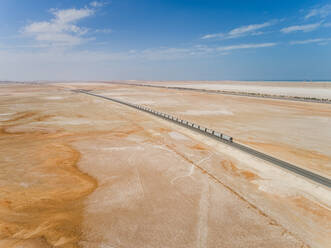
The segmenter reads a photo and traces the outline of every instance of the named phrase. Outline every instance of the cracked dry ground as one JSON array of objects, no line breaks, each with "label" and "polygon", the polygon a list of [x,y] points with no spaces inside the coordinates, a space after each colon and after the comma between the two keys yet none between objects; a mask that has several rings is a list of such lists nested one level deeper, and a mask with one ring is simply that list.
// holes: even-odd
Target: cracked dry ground
[{"label": "cracked dry ground", "polygon": [[[215,147],[184,131],[176,131],[174,127],[163,121],[118,104],[64,90],[55,86],[11,85],[1,85],[0,95],[0,247],[59,247],[63,248],[76,247],[253,247],[307,247],[311,244],[305,239],[303,230],[296,230],[291,224],[305,215],[323,228],[330,222],[330,211],[300,194],[292,201],[276,195],[259,192],[252,182],[261,177],[253,170],[240,167],[236,159],[225,155]],[[281,212],[290,215],[285,208],[295,206],[296,217],[288,223],[277,217]],[[321,248],[327,241],[326,231],[319,236],[313,233],[312,244],[318,244]],[[275,202],[279,203],[279,209],[269,209]],[[235,187],[229,177],[242,186]],[[248,190],[255,199],[246,198]]]}]

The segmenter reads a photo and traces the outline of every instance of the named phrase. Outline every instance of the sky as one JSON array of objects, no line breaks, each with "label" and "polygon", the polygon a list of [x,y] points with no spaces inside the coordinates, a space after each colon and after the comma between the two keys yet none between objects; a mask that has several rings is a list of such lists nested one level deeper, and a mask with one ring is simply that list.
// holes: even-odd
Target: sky
[{"label": "sky", "polygon": [[0,80],[30,81],[35,80],[331,80],[331,0],[214,0],[107,0],[103,1],[81,0],[0,0]]}]

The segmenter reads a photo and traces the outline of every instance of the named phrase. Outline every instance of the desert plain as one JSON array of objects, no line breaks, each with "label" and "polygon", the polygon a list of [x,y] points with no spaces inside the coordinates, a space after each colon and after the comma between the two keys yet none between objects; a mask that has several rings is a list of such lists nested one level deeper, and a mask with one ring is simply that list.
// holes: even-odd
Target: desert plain
[{"label": "desert plain", "polygon": [[[82,247],[86,248],[141,247],[331,247],[331,193],[330,189],[191,130],[124,105],[80,93],[74,90],[81,89],[90,90],[94,93],[145,106],[218,130],[232,136],[236,141],[331,179],[331,104],[257,98],[168,89],[153,88],[108,82],[51,82],[45,83],[1,83],[0,89],[0,247],[58,247],[65,248]],[[290,95],[300,92],[300,96],[315,92],[314,97],[328,97],[331,84],[283,83],[281,94],[288,86]],[[245,83],[232,83],[232,91],[237,87],[270,91],[270,84],[257,82]],[[162,85],[187,85],[193,82],[153,82]],[[230,87],[230,82],[212,82],[213,87]]]}]

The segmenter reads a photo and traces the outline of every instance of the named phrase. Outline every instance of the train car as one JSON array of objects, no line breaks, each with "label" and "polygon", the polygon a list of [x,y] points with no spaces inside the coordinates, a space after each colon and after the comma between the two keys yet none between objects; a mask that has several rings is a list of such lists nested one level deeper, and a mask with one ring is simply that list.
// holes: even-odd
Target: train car
[{"label": "train car", "polygon": [[222,135],[222,139],[225,140],[229,142],[233,142],[233,138],[230,136],[223,134]]},{"label": "train car", "polygon": [[212,134],[213,130],[206,128],[206,132],[210,134]]},{"label": "train car", "polygon": [[218,132],[214,132],[214,136],[219,137],[217,138],[222,138],[222,134]]}]

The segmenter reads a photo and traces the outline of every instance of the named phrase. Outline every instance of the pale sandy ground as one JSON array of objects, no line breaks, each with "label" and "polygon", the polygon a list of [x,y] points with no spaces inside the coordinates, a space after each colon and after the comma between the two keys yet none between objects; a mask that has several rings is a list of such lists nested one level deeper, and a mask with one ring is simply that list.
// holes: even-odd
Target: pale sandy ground
[{"label": "pale sandy ground", "polygon": [[331,104],[325,104],[256,98],[202,93],[196,92],[145,87],[110,85],[89,86],[95,89],[95,92],[130,102],[148,106],[156,110],[162,111],[222,132],[232,136],[237,141],[284,160],[331,178]]},{"label": "pale sandy ground", "polygon": [[[54,86],[12,86],[0,85],[0,247],[99,247],[294,247],[328,247],[331,241],[331,201],[330,190],[326,189],[224,145],[186,129],[118,104],[89,96],[70,92]],[[76,85],[70,87],[86,87],[109,88],[104,85]]]},{"label": "pale sandy ground", "polygon": [[215,81],[217,82],[209,81],[183,81],[161,82],[135,81],[127,81],[133,83],[137,83],[168,86],[177,87],[182,87],[198,89],[218,90],[227,91],[244,92],[253,93],[257,93],[275,95],[304,97],[315,98],[331,99],[331,82],[267,82],[259,81],[255,82],[243,81]]}]

